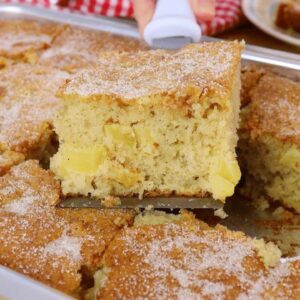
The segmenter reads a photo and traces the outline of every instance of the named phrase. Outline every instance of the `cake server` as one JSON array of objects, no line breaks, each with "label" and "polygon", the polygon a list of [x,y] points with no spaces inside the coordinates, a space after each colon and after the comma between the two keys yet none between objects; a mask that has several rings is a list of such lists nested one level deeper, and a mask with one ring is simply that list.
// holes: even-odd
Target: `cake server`
[{"label": "cake server", "polygon": [[188,0],[158,0],[156,6],[155,11],[152,19],[146,27],[144,31],[144,40],[153,48],[176,49],[183,47],[187,44],[200,42],[201,36],[201,29],[197,22]]},{"label": "cake server", "polygon": [[[215,210],[223,208],[224,203],[220,201],[209,198],[185,197],[146,197],[142,199],[135,197],[120,197],[121,204],[114,206],[109,208],[147,208],[170,209],[179,209],[183,208],[194,209],[200,208],[201,209],[213,209]],[[63,200],[59,203],[59,207],[64,208],[96,208],[100,209],[103,208],[107,209],[108,207],[102,203],[100,199],[95,198],[95,199],[88,197],[81,196],[77,197],[71,197]]]}]

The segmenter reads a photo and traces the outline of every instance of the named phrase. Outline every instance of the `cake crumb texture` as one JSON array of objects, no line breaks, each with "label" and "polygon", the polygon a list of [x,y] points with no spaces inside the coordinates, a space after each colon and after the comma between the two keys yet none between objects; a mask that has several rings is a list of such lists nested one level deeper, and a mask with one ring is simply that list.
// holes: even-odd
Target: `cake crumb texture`
[{"label": "cake crumb texture", "polygon": [[[300,213],[300,87],[298,82],[266,72],[248,93],[249,98],[248,105],[244,106],[241,112],[241,126],[239,132],[238,155],[245,180],[245,184],[242,191],[251,198],[267,197],[269,200],[278,201],[285,206],[294,210]],[[246,72],[244,76],[249,76]]]}]

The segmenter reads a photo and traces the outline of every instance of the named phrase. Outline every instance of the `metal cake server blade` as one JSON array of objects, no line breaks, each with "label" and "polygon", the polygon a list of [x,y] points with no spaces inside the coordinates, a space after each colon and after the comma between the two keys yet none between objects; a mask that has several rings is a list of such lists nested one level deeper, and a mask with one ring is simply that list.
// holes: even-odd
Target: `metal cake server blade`
[{"label": "metal cake server blade", "polygon": [[77,197],[66,198],[57,205],[62,208],[89,208],[106,209],[110,208],[114,209],[125,208],[147,208],[170,209],[180,209],[184,208],[191,209],[212,209],[216,210],[222,208],[224,204],[220,201],[209,198],[185,197],[152,197],[140,199],[136,197],[124,197],[120,198],[121,204],[109,207],[101,202],[101,199],[100,199],[81,196]]},{"label": "metal cake server blade", "polygon": [[191,38],[178,36],[179,37],[170,37],[166,38],[154,39],[152,41],[152,48],[155,49],[164,49],[175,50],[184,47],[184,46],[193,42]]}]

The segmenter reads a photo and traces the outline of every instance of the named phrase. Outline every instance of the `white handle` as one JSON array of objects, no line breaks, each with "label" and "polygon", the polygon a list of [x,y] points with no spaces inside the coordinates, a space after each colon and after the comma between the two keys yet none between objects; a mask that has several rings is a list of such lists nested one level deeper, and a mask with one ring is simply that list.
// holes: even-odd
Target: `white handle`
[{"label": "white handle", "polygon": [[157,18],[174,17],[181,18],[183,17],[188,18],[195,21],[195,17],[193,13],[188,0],[158,0],[156,5],[156,9],[152,20],[159,19]]},{"label": "white handle", "polygon": [[144,38],[147,43],[152,47],[152,41],[156,39],[172,37],[189,37],[194,42],[199,42],[201,37],[201,29],[197,22],[188,0],[158,0],[157,3],[155,12],[153,17],[149,24],[146,27],[144,33]]}]

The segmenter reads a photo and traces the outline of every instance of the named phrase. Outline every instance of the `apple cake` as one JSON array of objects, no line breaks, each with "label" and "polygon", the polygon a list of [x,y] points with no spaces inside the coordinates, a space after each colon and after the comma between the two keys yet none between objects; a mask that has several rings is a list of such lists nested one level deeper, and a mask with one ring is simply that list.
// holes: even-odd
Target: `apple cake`
[{"label": "apple cake", "polygon": [[106,32],[87,30],[75,27],[67,26],[56,38],[49,49],[48,49],[41,55],[40,62],[69,72],[73,72],[90,64],[93,64],[102,51],[128,51],[133,52],[147,48],[145,44],[138,40],[121,36],[111,34]]},{"label": "apple cake", "polygon": [[49,47],[55,38],[61,31],[64,27],[62,25],[46,22],[39,22],[28,20],[0,20],[0,61],[4,58],[11,59],[15,61],[20,61],[32,63],[36,62],[40,53]]},{"label": "apple cake", "polygon": [[[239,132],[238,155],[245,183],[241,191],[251,198],[255,198],[264,197],[269,200],[278,201],[283,205],[300,213],[300,102],[300,87],[298,83],[271,73],[266,72],[248,92],[249,98],[248,104],[241,111],[241,127]],[[247,73],[244,73],[245,81],[247,80]]]},{"label": "apple cake", "polygon": [[214,229],[196,219],[191,215],[184,213],[179,220],[167,219],[167,215],[156,223],[157,214],[144,220],[140,215],[133,227],[124,228],[120,231],[109,245],[103,257],[103,266],[95,275],[95,287],[87,293],[87,299],[184,299],[296,299],[300,293],[299,281],[300,269],[300,259],[292,262],[280,262],[280,252],[274,244],[246,237],[243,233],[230,231],[218,224]]},{"label": "apple cake", "polygon": [[90,281],[94,272],[100,267],[102,256],[107,246],[115,235],[123,226],[132,224],[135,213],[129,210],[68,209],[57,208],[53,206],[60,201],[60,186],[58,181],[54,179],[52,172],[41,169],[37,161],[29,160],[13,167],[6,175],[0,177],[0,264],[8,267],[67,293],[78,296],[85,284]]},{"label": "apple cake", "polygon": [[60,70],[38,64],[33,65],[29,64],[20,63],[11,66],[0,71],[0,174],[4,174],[13,165],[30,158],[38,159],[46,166],[49,162],[49,157],[56,151],[57,145],[52,127],[54,114],[60,105],[60,101],[55,95],[58,88],[68,78],[69,74]]},{"label": "apple cake", "polygon": [[78,73],[60,89],[59,94],[63,100],[63,106],[55,121],[55,129],[59,139],[59,151],[51,160],[51,168],[62,183],[63,194],[74,194],[91,195],[97,197],[134,195],[143,196],[173,195],[200,196],[212,195],[216,199],[224,200],[233,194],[235,186],[240,179],[240,171],[236,159],[237,130],[240,101],[240,57],[243,45],[237,42],[218,42],[188,46],[176,52],[170,52],[162,50],[142,51],[135,53],[104,52],[94,65]]},{"label": "apple cake", "polygon": [[133,210],[63,209],[54,206],[60,201],[60,185],[51,172],[40,168],[37,161],[29,160],[13,167],[6,175],[0,177],[0,264],[6,266],[78,298],[93,299],[137,299],[141,298],[154,299],[170,299],[176,296],[183,299],[214,298],[246,299],[250,298],[277,299],[295,299],[299,294],[300,261],[296,259],[291,262],[279,262],[281,253],[274,244],[246,237],[243,233],[229,231],[225,227],[218,225],[213,228],[195,218],[193,214],[183,210],[178,216],[157,211],[148,211],[137,215]]}]

